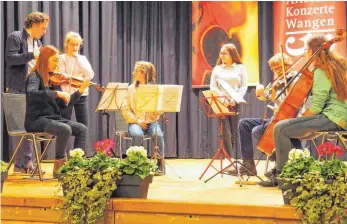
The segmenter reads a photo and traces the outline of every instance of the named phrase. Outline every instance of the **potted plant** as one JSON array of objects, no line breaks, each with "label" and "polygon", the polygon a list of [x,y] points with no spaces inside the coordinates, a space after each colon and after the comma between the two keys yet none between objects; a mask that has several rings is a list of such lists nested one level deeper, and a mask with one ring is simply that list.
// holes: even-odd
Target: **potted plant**
[{"label": "potted plant", "polygon": [[4,161],[0,160],[1,170],[1,186],[0,191],[2,194],[3,188],[4,183],[8,176],[7,164]]},{"label": "potted plant", "polygon": [[82,149],[75,149],[70,151],[70,158],[57,172],[61,175],[60,180],[63,190],[63,202],[57,207],[64,211],[64,216],[68,221],[70,223],[95,223],[99,218],[103,216],[108,200],[113,192],[116,188],[116,183],[120,175],[119,166],[120,168],[120,163],[119,159],[110,157],[110,150],[114,144],[112,139],[107,139],[97,142],[94,146],[97,153],[95,156],[89,159],[83,157],[84,153]]},{"label": "potted plant", "polygon": [[[305,156],[299,155],[300,153],[294,155],[290,154],[290,159],[279,177],[286,178],[286,181],[295,185],[292,189],[287,191],[284,183],[281,188],[288,202],[295,207],[301,216],[304,223],[347,223],[347,166],[343,163],[335,158],[335,156],[339,156],[343,154],[342,148],[334,146],[330,143],[325,143],[316,148],[320,159],[319,161],[314,160],[307,152]],[[323,158],[328,158],[333,153],[332,160],[321,160]]]},{"label": "potted plant", "polygon": [[282,171],[276,179],[279,187],[282,191],[283,194],[284,204],[290,204],[290,200],[296,195],[296,189],[299,185],[301,179],[304,173],[308,172],[309,169],[314,169],[315,163],[314,158],[310,156],[310,153],[308,149],[300,150],[302,149],[293,149],[289,152],[288,159],[282,170]]},{"label": "potted plant", "polygon": [[326,183],[320,172],[316,171],[311,171],[305,174],[302,179],[300,185],[296,190],[297,194],[290,202],[297,210],[301,216],[304,223],[327,223],[331,224],[336,223],[347,223],[347,170],[343,170],[345,171],[340,175],[331,183]]},{"label": "potted plant", "polygon": [[147,158],[147,151],[141,146],[133,146],[128,149],[126,153],[127,157],[121,161],[120,169],[122,173],[121,179],[117,183],[117,189],[114,194],[115,197],[138,198],[147,198],[148,189],[151,182],[152,184],[153,174],[157,167],[156,164]]}]

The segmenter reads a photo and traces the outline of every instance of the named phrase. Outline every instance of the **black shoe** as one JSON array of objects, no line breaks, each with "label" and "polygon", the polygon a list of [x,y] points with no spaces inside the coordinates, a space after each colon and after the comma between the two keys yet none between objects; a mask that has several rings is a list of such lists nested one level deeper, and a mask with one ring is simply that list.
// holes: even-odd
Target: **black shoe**
[{"label": "black shoe", "polygon": [[[241,176],[243,175],[252,176],[256,176],[257,174],[256,168],[254,160],[243,160],[243,166],[241,166],[238,168]],[[233,176],[237,176],[238,174],[237,170],[234,168],[230,168],[227,172],[228,174]]]},{"label": "black shoe", "polygon": [[158,167],[154,175],[155,176],[162,176],[166,174],[165,169],[165,164],[163,159],[158,159],[157,161],[157,165]]},{"label": "black shoe", "polygon": [[276,176],[272,175],[274,176],[269,177],[267,180],[258,182],[257,184],[263,187],[274,187],[278,186],[277,179],[276,181]]},{"label": "black shoe", "polygon": [[277,174],[277,172],[276,168],[274,168],[264,173],[264,176],[268,178],[270,178],[272,176]]}]

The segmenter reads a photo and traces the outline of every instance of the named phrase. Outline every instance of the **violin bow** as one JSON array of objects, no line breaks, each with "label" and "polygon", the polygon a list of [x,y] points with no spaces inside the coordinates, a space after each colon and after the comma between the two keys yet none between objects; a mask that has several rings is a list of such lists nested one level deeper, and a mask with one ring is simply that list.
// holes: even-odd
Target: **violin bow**
[{"label": "violin bow", "polygon": [[[283,46],[284,45],[280,44],[280,48],[281,60],[282,68],[283,78],[285,86],[287,86],[287,82],[286,73],[284,65],[284,61],[283,50]],[[286,94],[288,94],[288,89],[286,89]]]}]

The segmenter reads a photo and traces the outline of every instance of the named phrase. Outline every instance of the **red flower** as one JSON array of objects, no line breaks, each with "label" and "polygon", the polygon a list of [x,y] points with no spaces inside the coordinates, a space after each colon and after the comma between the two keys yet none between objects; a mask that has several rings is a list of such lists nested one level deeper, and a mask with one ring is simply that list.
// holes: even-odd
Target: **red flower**
[{"label": "red flower", "polygon": [[104,150],[108,150],[114,147],[114,145],[115,145],[113,140],[111,139],[105,139],[102,141],[104,146]]},{"label": "red flower", "polygon": [[100,153],[104,151],[103,149],[103,145],[101,141],[99,141],[95,143],[94,146],[94,150],[99,153]]},{"label": "red flower", "polygon": [[337,156],[342,156],[344,153],[343,149],[340,147],[336,145],[333,146],[333,151],[336,155]]},{"label": "red flower", "polygon": [[104,153],[108,156],[111,156],[112,154],[111,150],[114,146],[115,145],[113,140],[111,139],[104,139],[104,140],[96,142],[94,145],[94,150],[98,153]]},{"label": "red flower", "polygon": [[334,145],[330,144],[332,143],[328,141],[324,143],[317,147],[317,149],[319,156],[322,156],[323,154],[328,155],[334,152],[333,149],[334,149]]},{"label": "red flower", "polygon": [[104,151],[107,156],[112,156],[112,154],[110,150],[112,150],[110,149],[108,150],[106,150]]}]

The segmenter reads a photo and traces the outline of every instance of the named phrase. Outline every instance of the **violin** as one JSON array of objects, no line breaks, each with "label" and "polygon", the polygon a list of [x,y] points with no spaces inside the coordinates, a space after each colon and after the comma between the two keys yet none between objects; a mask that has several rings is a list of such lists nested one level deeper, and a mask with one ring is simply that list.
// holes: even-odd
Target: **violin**
[{"label": "violin", "polygon": [[[70,78],[66,78],[63,74],[64,73],[54,72],[49,72],[49,78],[50,82],[52,85],[71,84],[72,87],[79,88],[82,84],[85,81],[80,77],[71,76]],[[104,91],[105,89],[106,88],[101,85],[93,82],[90,82],[90,86],[92,86],[96,88],[96,89],[100,91]]]},{"label": "violin", "polygon": [[276,96],[276,91],[282,88],[287,84],[286,80],[288,80],[295,76],[297,74],[293,72],[290,72],[293,66],[294,66],[305,56],[302,56],[294,62],[284,73],[286,75],[282,75],[277,78],[272,82],[267,85],[264,91],[264,95],[267,99],[271,99],[273,100]]}]

